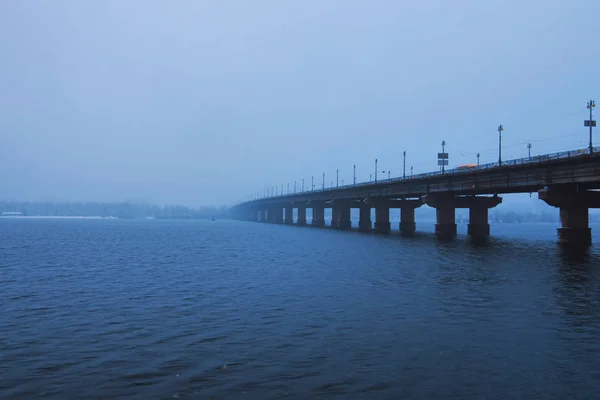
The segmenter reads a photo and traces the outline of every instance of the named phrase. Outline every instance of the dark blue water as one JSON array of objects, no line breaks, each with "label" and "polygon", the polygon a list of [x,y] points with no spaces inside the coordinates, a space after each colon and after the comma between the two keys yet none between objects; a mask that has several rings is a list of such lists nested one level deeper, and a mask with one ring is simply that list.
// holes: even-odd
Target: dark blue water
[{"label": "dark blue water", "polygon": [[[440,242],[427,232],[412,238],[227,221],[4,220],[0,220],[0,399],[136,399],[275,398],[504,399],[508,398],[565,399],[600,399],[600,227],[594,228],[596,246],[583,256],[569,255],[556,246],[555,225],[492,225],[493,238],[487,246],[474,245],[464,235],[451,242]],[[417,227],[430,232],[433,226],[421,224]]]}]

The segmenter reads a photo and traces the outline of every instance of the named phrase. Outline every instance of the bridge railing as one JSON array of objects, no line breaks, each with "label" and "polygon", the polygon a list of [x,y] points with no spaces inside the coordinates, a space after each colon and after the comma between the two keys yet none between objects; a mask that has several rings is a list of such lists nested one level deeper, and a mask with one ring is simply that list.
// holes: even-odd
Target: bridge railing
[{"label": "bridge railing", "polygon": [[[328,192],[334,190],[362,187],[376,184],[387,183],[391,183],[411,180],[434,176],[463,174],[475,171],[516,165],[529,164],[536,164],[545,162],[551,160],[569,158],[590,154],[588,149],[582,149],[560,152],[503,161],[501,165],[497,162],[488,163],[470,167],[446,169],[443,174],[439,171],[429,172],[417,174],[405,177],[395,177],[387,179],[379,179],[376,181],[364,182],[353,184],[342,185],[336,187],[324,188],[295,193],[295,195],[305,193],[313,193]],[[262,198],[265,199],[287,197],[294,194],[283,194]],[[600,147],[594,147],[594,153],[600,152]]]}]

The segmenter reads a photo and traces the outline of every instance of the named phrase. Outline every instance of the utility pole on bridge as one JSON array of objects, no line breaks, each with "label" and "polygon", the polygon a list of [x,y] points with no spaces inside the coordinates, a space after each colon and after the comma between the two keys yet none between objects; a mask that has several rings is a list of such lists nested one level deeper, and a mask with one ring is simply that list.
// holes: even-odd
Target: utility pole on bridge
[{"label": "utility pole on bridge", "polygon": [[356,185],[356,165],[354,165],[353,168],[353,185]]},{"label": "utility pole on bridge", "polygon": [[404,151],[403,154],[403,179],[407,178],[406,177],[406,151]]},{"label": "utility pole on bridge", "polygon": [[531,159],[531,152],[532,144],[530,143],[529,142],[527,146],[528,150],[528,158]]},{"label": "utility pole on bridge", "polygon": [[378,160],[376,157],[375,162],[375,183],[377,183],[378,164]]},{"label": "utility pole on bridge", "polygon": [[593,109],[596,105],[594,100],[590,100],[587,104],[587,108],[590,110],[590,116],[589,120],[584,121],[584,126],[589,126],[589,154],[593,153],[592,134],[592,128],[596,126],[596,122],[593,118]]},{"label": "utility pole on bridge", "polygon": [[503,130],[504,130],[503,125],[500,124],[498,127],[499,139],[499,163],[500,167],[502,165],[501,152],[501,134]]}]

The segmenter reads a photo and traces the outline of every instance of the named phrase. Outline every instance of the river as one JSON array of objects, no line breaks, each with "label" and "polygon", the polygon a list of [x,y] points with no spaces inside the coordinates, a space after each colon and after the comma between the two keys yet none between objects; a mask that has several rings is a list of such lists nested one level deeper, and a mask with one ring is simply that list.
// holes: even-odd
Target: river
[{"label": "river", "polygon": [[433,236],[433,223],[416,223],[420,232],[413,238],[233,221],[37,220],[0,219],[0,398],[5,399],[238,399],[331,399],[502,399],[511,398],[562,399],[600,399],[600,225],[593,226],[595,245],[586,254],[570,255],[556,246],[556,224],[494,224],[488,244],[471,243],[462,224],[456,240],[440,241]]}]

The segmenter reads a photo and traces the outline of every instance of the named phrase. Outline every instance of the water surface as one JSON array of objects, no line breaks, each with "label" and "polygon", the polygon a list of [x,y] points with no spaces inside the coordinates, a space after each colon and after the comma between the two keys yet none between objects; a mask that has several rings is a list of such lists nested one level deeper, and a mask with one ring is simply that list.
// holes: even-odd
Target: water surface
[{"label": "water surface", "polygon": [[421,232],[413,238],[228,221],[22,220],[0,219],[0,399],[84,399],[327,398],[586,399],[600,398],[600,226],[594,229],[596,245],[587,254],[574,256],[559,250],[554,224],[492,224],[493,237],[487,245],[474,244],[463,234],[453,241],[437,241],[432,234],[433,224],[417,224]]}]

